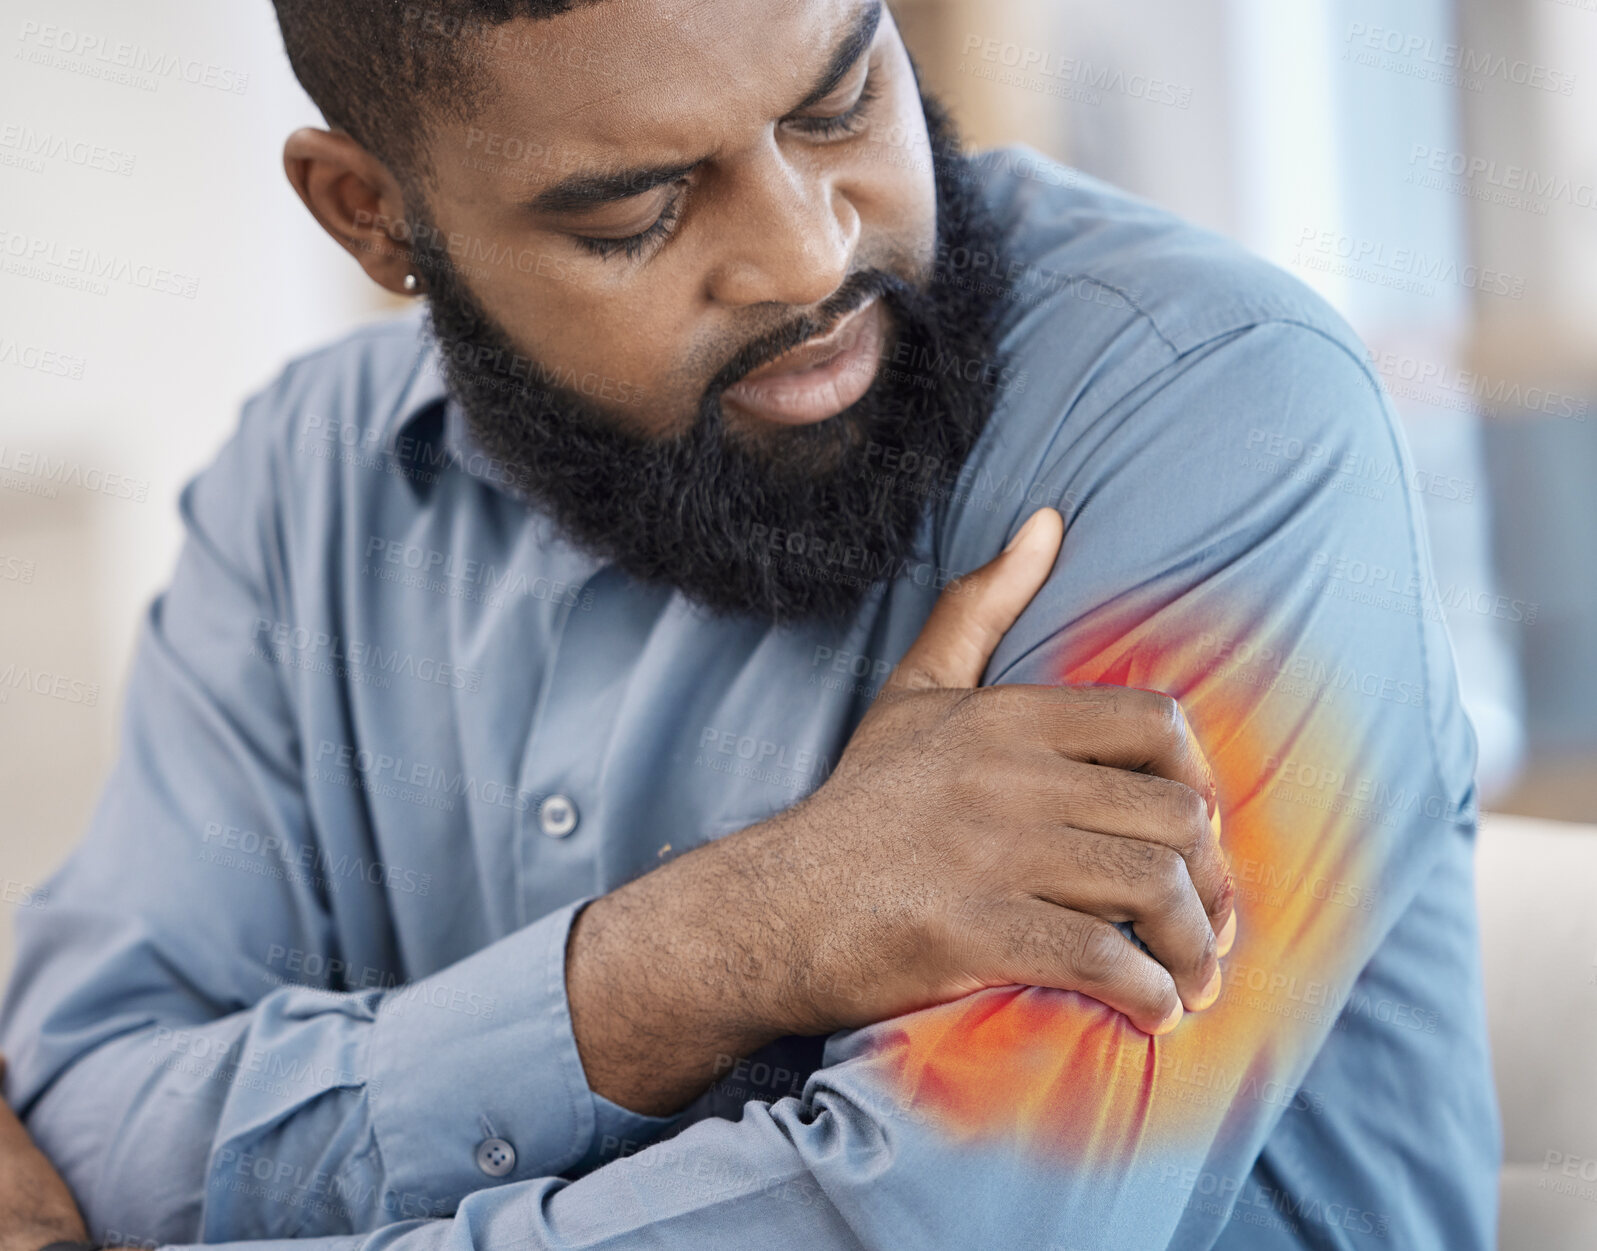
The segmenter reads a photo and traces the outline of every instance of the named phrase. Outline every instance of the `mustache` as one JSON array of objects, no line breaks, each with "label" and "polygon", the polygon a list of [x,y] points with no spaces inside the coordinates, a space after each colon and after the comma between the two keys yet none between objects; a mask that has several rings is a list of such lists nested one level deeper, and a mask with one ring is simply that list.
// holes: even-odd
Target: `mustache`
[{"label": "mustache", "polygon": [[879,296],[892,297],[909,288],[903,279],[885,270],[872,268],[854,272],[814,313],[802,316],[783,326],[748,343],[714,375],[705,390],[705,401],[716,401],[723,392],[753,371],[808,341],[828,333],[842,321]]}]

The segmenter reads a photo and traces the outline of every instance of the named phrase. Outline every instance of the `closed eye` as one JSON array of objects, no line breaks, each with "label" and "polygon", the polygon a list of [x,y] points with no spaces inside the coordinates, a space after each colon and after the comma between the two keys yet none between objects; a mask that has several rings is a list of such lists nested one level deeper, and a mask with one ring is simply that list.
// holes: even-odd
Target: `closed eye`
[{"label": "closed eye", "polygon": [[678,192],[664,207],[655,221],[643,230],[630,236],[611,238],[573,235],[574,240],[584,249],[604,260],[621,252],[629,259],[635,259],[648,249],[661,243],[670,235],[680,217],[686,184],[685,178]]},{"label": "closed eye", "polygon": [[805,134],[823,139],[830,139],[859,133],[866,127],[870,106],[878,99],[880,92],[874,71],[868,73],[854,103],[843,113],[827,116],[794,117],[786,120],[784,124]]}]

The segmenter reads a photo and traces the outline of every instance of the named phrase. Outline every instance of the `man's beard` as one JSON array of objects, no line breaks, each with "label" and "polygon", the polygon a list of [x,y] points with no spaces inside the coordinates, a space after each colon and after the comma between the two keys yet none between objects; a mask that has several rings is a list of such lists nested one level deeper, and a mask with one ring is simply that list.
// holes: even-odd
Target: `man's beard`
[{"label": "man's beard", "polygon": [[[528,359],[480,306],[442,249],[417,250],[416,267],[426,279],[431,322],[452,392],[481,451],[501,462],[501,480],[512,492],[551,517],[571,541],[645,582],[669,584],[712,612],[752,616],[780,624],[809,620],[847,621],[875,584],[898,573],[911,553],[924,515],[942,485],[953,481],[992,412],[999,389],[995,323],[1003,292],[1002,236],[980,197],[976,174],[944,109],[923,93],[936,177],[938,252],[927,290],[886,269],[856,271],[816,313],[748,344],[707,386],[693,427],[678,435],[652,437],[623,429],[608,412]],[[829,328],[879,294],[894,323],[877,376],[865,397],[830,419],[749,438],[726,424],[720,394],[750,371]],[[417,243],[444,237],[419,213],[410,235]]]}]

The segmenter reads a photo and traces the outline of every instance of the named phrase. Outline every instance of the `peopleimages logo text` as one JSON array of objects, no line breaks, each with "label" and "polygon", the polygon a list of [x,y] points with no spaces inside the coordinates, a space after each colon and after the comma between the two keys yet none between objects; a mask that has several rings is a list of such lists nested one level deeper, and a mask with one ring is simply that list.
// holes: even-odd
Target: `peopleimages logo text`
[{"label": "peopleimages logo text", "polygon": [[1356,22],[1350,25],[1347,41],[1351,48],[1401,57],[1482,79],[1493,79],[1565,96],[1573,95],[1576,83],[1574,74],[1537,63],[1479,50],[1466,45],[1439,40],[1432,36],[1406,32],[1391,28]]}]

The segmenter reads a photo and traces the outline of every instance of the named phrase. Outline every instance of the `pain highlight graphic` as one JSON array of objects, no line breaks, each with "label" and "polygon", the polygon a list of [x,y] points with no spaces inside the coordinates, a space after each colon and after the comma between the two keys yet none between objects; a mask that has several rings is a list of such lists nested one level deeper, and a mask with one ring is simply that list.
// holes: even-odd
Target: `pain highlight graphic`
[{"label": "pain highlight graphic", "polygon": [[943,1138],[1008,1146],[1076,1170],[1206,1155],[1215,1144],[1260,1142],[1284,1108],[1314,1108],[1316,1093],[1301,1086],[1306,1069],[1354,991],[1353,982],[1402,901],[1387,890],[1413,852],[1403,831],[1439,804],[1387,761],[1414,757],[1390,748],[1413,721],[1370,699],[1334,657],[1313,657],[1289,642],[1304,633],[1302,620],[1198,620],[1190,612],[1168,609],[1132,625],[1077,632],[1018,680],[1130,686],[1177,696],[1215,772],[1223,840],[1236,884],[1237,940],[1223,963],[1225,986],[1212,1008],[1187,1015],[1169,1035],[1150,1038],[1117,1012],[1081,994],[1041,988],[998,988],[903,1018],[878,1037],[875,1055],[890,1075],[896,1101],[925,1117]]}]

